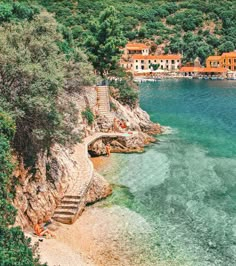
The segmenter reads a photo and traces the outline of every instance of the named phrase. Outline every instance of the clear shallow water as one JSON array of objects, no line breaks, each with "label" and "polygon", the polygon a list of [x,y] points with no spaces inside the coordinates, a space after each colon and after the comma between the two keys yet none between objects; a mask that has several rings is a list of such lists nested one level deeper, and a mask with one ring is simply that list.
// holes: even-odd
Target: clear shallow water
[{"label": "clear shallow water", "polygon": [[[103,175],[112,183],[120,185],[115,187],[113,195],[107,200],[105,204],[115,204],[127,207],[143,216],[156,229],[149,241],[153,244],[153,250],[157,247],[156,260],[168,263],[165,265],[236,265],[236,82],[224,81],[172,80],[155,83],[145,83],[141,85],[140,100],[141,105],[150,115],[152,120],[171,127],[173,132],[168,135],[159,136],[160,143],[149,146],[144,154],[131,154],[127,155],[119,154],[112,155],[111,163],[101,170]],[[147,253],[147,266],[150,258]]]}]

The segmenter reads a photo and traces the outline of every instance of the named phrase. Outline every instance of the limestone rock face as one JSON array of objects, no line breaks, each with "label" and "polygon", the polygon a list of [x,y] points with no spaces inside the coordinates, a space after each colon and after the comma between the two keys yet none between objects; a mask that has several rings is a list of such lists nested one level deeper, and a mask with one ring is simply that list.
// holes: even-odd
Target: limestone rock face
[{"label": "limestone rock face", "polygon": [[[58,205],[70,183],[75,178],[75,166],[73,161],[69,157],[69,151],[64,149],[59,145],[55,145],[51,148],[50,157],[46,155],[46,153],[38,155],[37,163],[34,168],[24,169],[23,162],[20,162],[13,173],[16,179],[19,180],[19,185],[16,186],[16,195],[14,199],[14,205],[18,210],[18,214],[16,220],[16,225],[19,225],[23,227],[36,223],[38,218],[47,219],[51,217],[57,205]],[[74,169],[72,172],[71,169]]]},{"label": "limestone rock face", "polygon": [[128,106],[124,106],[119,103],[118,101],[111,97],[111,101],[115,107],[114,116],[115,116],[119,119],[123,119],[127,122],[129,123],[129,130],[144,132],[148,134],[152,134],[154,135],[163,133],[164,129],[158,124],[154,123],[150,120],[150,116],[143,110],[138,106],[133,109],[132,109]]},{"label": "limestone rock face", "polygon": [[[34,167],[26,168],[21,158],[16,158],[16,167],[13,175],[16,182],[13,204],[17,209],[16,225],[26,228],[37,222],[39,218],[46,220],[53,215],[55,210],[61,202],[69,187],[73,186],[76,182],[80,182],[78,175],[81,179],[84,174],[82,170],[83,161],[80,161],[76,156],[77,143],[71,147],[64,147],[58,144],[54,144],[50,149],[50,152],[39,153]],[[90,153],[94,156],[106,155],[105,144],[110,143],[112,152],[142,152],[146,144],[157,140],[147,134],[160,134],[163,130],[161,126],[150,121],[148,114],[138,107],[132,110],[127,106],[123,106],[113,98],[110,99],[116,108],[109,118],[102,116],[98,116],[92,125],[88,125],[87,121],[83,117],[82,113],[87,106],[92,110],[96,109],[97,99],[97,95],[96,88],[82,88],[80,92],[69,95],[65,94],[60,101],[61,106],[71,103],[73,107],[71,112],[75,112],[76,115],[75,128],[73,133],[82,139],[97,132],[107,132],[113,130],[113,117],[120,119],[124,119],[129,125],[128,131],[136,131],[136,134],[131,134],[127,137],[109,138],[98,140],[89,146]],[[95,172],[92,181],[89,186],[88,191],[83,200],[87,203],[91,203],[101,199],[111,194],[112,188],[102,176]],[[65,123],[70,127],[72,122],[69,118],[69,114],[65,114]]]},{"label": "limestone rock face", "polygon": [[137,132],[135,133],[129,135],[131,136],[124,136],[114,137],[104,138],[96,141],[89,146],[89,152],[92,156],[96,156],[105,155],[106,153],[105,147],[108,142],[111,146],[111,152],[114,153],[126,153],[139,152],[143,152],[144,150],[145,145],[157,141],[155,138],[145,133],[141,132]]},{"label": "limestone rock face", "polygon": [[107,197],[108,196],[112,193],[112,188],[110,184],[105,180],[103,176],[96,172],[94,172],[94,176],[93,181],[91,185],[87,194],[86,200],[87,204],[90,204]]},{"label": "limestone rock face", "polygon": [[88,147],[89,152],[92,157],[94,156],[98,156],[105,155],[106,153],[106,147],[105,149],[106,144],[104,143],[102,139],[99,139],[96,141]]}]

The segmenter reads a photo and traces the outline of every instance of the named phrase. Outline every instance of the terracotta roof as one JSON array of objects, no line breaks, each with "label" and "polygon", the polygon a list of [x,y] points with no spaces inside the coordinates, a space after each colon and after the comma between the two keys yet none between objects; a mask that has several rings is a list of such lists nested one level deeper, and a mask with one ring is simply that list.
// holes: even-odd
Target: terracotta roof
[{"label": "terracotta roof", "polygon": [[217,60],[217,61],[221,60],[222,57],[220,56],[210,56],[206,59],[209,60],[213,60],[211,61]]},{"label": "terracotta roof", "polygon": [[133,55],[132,58],[136,60],[146,60],[144,59],[149,60],[179,60],[181,59],[181,55],[175,55],[177,54],[169,55],[146,55],[136,54],[138,55]]},{"label": "terracotta roof", "polygon": [[160,55],[156,56],[159,58],[157,59],[166,60],[179,60],[183,57],[181,55],[177,54],[169,54],[165,55]]},{"label": "terracotta roof", "polygon": [[139,50],[148,49],[150,48],[146,45],[142,43],[127,43],[126,46],[127,49],[132,50]]},{"label": "terracotta roof", "polygon": [[227,53],[223,53],[222,56],[223,57],[236,57],[236,52],[231,52]]},{"label": "terracotta roof", "polygon": [[193,67],[183,67],[178,71],[183,72],[188,72],[203,73],[224,73],[228,71],[226,68],[209,68]]},{"label": "terracotta roof", "polygon": [[156,55],[146,55],[136,54],[132,56],[132,59],[137,60],[154,60],[158,59]]}]

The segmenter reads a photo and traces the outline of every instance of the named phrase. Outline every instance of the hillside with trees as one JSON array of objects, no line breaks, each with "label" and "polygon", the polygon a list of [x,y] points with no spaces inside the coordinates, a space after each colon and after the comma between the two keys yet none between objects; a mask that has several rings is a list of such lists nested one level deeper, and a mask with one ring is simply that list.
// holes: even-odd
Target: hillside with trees
[{"label": "hillside with trees", "polygon": [[120,19],[124,34],[128,40],[149,41],[162,46],[165,53],[183,53],[185,61],[193,61],[197,56],[203,62],[208,55],[232,51],[236,48],[236,0],[225,0],[221,1],[213,0],[165,1],[147,0],[132,0],[128,1],[124,0],[114,1],[109,0],[67,1],[40,0],[39,3],[45,7],[48,11],[56,14],[57,20],[65,26],[71,33],[75,42],[79,46],[84,45],[84,42],[93,31],[93,23],[98,17],[100,12],[109,6],[114,6],[118,12],[117,17]]}]

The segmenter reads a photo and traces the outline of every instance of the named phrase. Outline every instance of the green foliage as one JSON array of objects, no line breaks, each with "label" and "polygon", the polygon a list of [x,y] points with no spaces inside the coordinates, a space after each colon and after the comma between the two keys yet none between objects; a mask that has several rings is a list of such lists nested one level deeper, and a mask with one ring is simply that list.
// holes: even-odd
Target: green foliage
[{"label": "green foliage", "polygon": [[236,47],[236,45],[231,41],[227,41],[223,43],[217,48],[219,49],[219,53],[228,52],[233,51]]},{"label": "green foliage", "polygon": [[120,22],[117,18],[118,14],[116,10],[112,7],[109,7],[102,12],[99,17],[98,21],[94,21],[90,26],[91,33],[88,37],[85,43],[89,57],[93,64],[95,69],[103,76],[111,70],[116,68],[121,54],[121,52],[119,48],[125,44],[125,40],[122,33],[120,26]]},{"label": "green foliage", "polygon": [[92,111],[89,107],[86,107],[85,111],[82,112],[82,116],[86,119],[89,125],[91,125],[93,123],[94,119],[94,115]]},{"label": "green foliage", "polygon": [[122,104],[124,105],[128,105],[132,108],[134,108],[136,105],[138,101],[138,92],[134,83],[133,84],[132,76],[129,76],[126,72],[125,74],[124,71],[122,75],[122,70],[119,70],[120,75],[118,76],[121,77],[117,80],[113,80],[110,82],[110,86],[115,88],[116,90],[115,92],[111,91],[113,97],[117,100]]},{"label": "green foliage", "polygon": [[112,102],[110,102],[110,109],[116,111],[117,109],[116,105]]},{"label": "green foliage", "polygon": [[[106,8],[112,6],[119,12],[120,26],[123,30],[124,36],[130,40],[140,39],[141,40],[147,38],[153,40],[158,44],[162,44],[164,42],[169,43],[168,47],[171,52],[178,52],[186,54],[185,61],[189,61],[200,55],[202,63],[210,50],[213,53],[220,53],[224,49],[231,50],[236,47],[236,7],[235,0],[209,1],[196,0],[180,1],[153,1],[155,0],[146,1],[134,0],[130,1],[94,0],[81,1],[76,6],[73,1],[68,1],[64,0],[58,1],[45,1],[38,1],[45,6],[50,12],[55,12],[58,20],[65,25],[72,28],[79,25],[78,31],[76,28],[73,34],[77,44],[81,46],[82,40],[94,34],[90,24],[93,19],[98,17],[100,13]],[[189,33],[193,33],[195,40],[201,40],[203,47],[197,51],[196,46],[192,41],[188,42],[182,37]],[[205,25],[212,25],[212,30],[205,29]],[[224,42],[232,42],[233,44],[224,46]],[[176,39],[172,38],[177,34],[181,35]]]},{"label": "green foliage", "polygon": [[17,227],[8,229],[9,228],[0,227],[0,265],[3,266],[16,266],[20,265],[29,266],[33,266],[42,265],[38,263],[38,258],[34,258],[33,256],[33,252],[31,248],[29,248],[30,244],[30,239],[26,238],[21,230]]},{"label": "green foliage", "polygon": [[30,157],[34,154],[43,146],[48,147],[60,126],[61,120],[61,116],[57,109],[57,100],[58,94],[63,84],[64,71],[63,67],[66,62],[56,43],[63,38],[57,31],[57,24],[50,14],[43,13],[30,22],[25,21],[20,24],[9,24],[0,29],[0,57],[1,61],[0,70],[0,91],[2,100],[8,103],[8,108],[13,113],[16,120],[17,129],[14,141],[14,145],[17,150],[23,154],[26,152]]},{"label": "green foliage", "polygon": [[0,226],[6,226],[14,224],[15,210],[10,204],[9,199],[11,195],[8,192],[8,188],[10,184],[10,180],[9,178],[13,170],[13,166],[11,162],[10,149],[10,142],[14,136],[15,130],[15,125],[13,121],[9,115],[0,109],[0,185],[1,183],[0,190]]},{"label": "green foliage", "polygon": [[1,183],[0,190],[0,265],[5,266],[12,265],[10,266],[25,265],[39,265],[38,260],[34,258],[32,250],[29,246],[30,240],[24,237],[24,235],[20,228],[8,228],[13,225],[15,221],[16,210],[10,203],[11,196],[9,192],[9,189],[11,181],[10,177],[12,173],[13,167],[11,162],[10,147],[10,142],[14,136],[15,130],[15,125],[13,120],[10,115],[0,109],[0,185]]},{"label": "green foliage", "polygon": [[39,9],[37,6],[27,3],[16,2],[8,1],[2,1],[4,2],[0,3],[0,23],[4,22],[8,22],[14,20],[20,20],[25,19],[29,20],[33,19],[33,17],[34,15],[39,13]]}]

